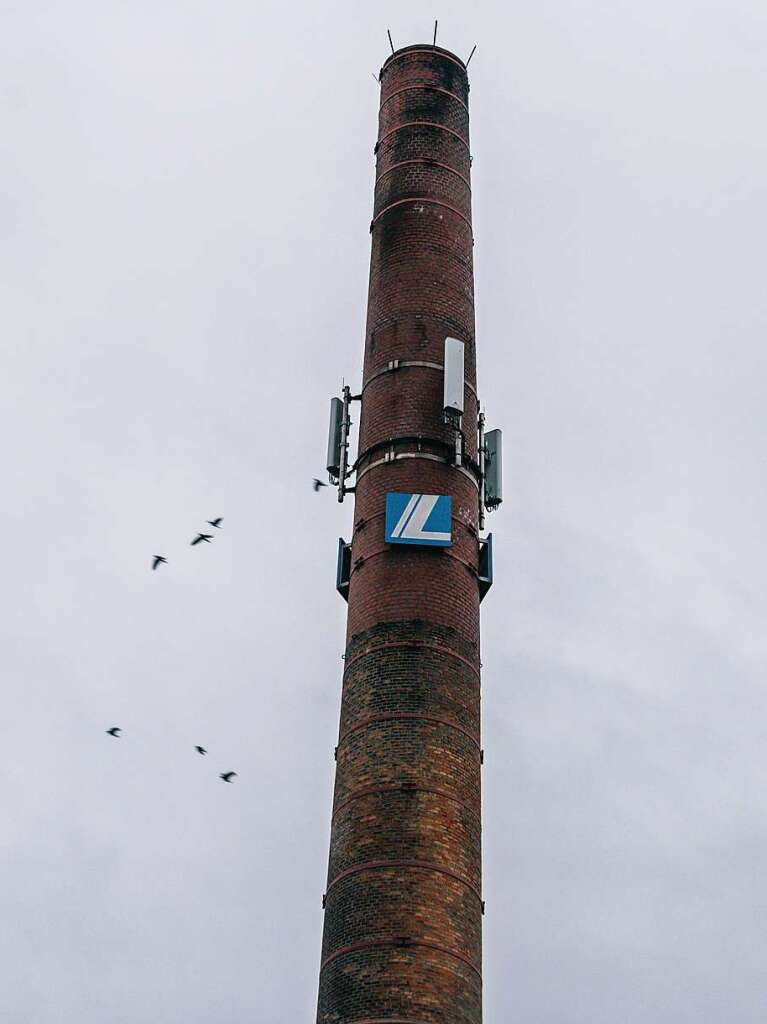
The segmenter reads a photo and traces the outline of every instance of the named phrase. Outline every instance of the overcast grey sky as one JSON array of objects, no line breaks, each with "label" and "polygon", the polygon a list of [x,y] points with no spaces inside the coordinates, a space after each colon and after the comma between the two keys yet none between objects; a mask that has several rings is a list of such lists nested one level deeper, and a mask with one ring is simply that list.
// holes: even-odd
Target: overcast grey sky
[{"label": "overcast grey sky", "polygon": [[[4,500],[1,641],[5,701],[0,726],[0,958],[8,978],[0,989],[2,1024],[234,1024],[314,1020],[346,607],[334,592],[335,547],[353,512],[309,484],[323,466],[327,402],[342,380],[359,383],[364,327],[379,69],[390,25],[397,46],[426,40],[438,16],[442,44],[465,56],[477,42],[471,77],[479,380],[489,425],[505,428],[507,503],[490,521],[496,543],[496,585],[483,605],[486,1021],[490,1024],[764,1024],[767,827],[765,260],[767,197],[767,5],[756,0],[473,3],[255,3],[242,0],[0,0],[0,420]],[[226,517],[213,545],[189,548],[191,536],[214,514]],[[161,572],[148,572],[152,553],[170,558]],[[215,777],[227,768],[241,773],[232,787]]]}]

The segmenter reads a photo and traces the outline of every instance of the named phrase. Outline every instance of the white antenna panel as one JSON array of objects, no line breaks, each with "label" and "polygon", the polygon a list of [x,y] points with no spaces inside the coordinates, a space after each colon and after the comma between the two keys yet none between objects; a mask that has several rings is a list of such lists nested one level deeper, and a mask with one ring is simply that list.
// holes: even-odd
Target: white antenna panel
[{"label": "white antenna panel", "polygon": [[444,359],[444,412],[460,415],[464,413],[464,342],[448,336],[445,340]]}]

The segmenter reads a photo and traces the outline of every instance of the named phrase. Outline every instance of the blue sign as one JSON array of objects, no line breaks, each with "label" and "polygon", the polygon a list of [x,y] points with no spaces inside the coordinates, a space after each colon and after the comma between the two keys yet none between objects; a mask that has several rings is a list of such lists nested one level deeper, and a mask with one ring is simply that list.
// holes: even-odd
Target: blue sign
[{"label": "blue sign", "polygon": [[431,546],[450,546],[452,542],[451,536],[452,498],[447,495],[433,495],[391,492],[386,494],[385,541],[394,544],[407,544]]}]

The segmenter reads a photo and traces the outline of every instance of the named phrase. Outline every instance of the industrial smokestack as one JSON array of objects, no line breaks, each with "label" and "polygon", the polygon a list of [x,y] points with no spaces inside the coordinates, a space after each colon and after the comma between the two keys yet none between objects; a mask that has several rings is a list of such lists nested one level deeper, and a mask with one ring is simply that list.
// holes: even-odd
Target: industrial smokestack
[{"label": "industrial smokestack", "polygon": [[[319,989],[317,1024],[480,1024],[482,1017],[481,938],[480,671],[479,602],[493,580],[490,542],[482,537],[484,444],[477,397],[467,72],[463,60],[435,45],[414,45],[393,52],[382,68],[370,277],[363,380],[359,395],[344,400],[362,402],[356,463],[354,532],[350,543],[339,541],[338,591],[349,601],[347,634]],[[339,496],[348,491],[342,469]]]}]

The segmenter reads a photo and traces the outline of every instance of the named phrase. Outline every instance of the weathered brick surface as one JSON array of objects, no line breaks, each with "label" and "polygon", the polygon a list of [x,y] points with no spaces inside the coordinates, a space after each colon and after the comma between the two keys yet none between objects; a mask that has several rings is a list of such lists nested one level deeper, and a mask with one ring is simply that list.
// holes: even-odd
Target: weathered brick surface
[{"label": "weathered brick surface", "polygon": [[[481,871],[479,601],[477,578],[476,386],[468,102],[468,83],[462,62],[441,48],[409,47],[390,57],[382,72],[372,244],[347,633],[317,1024],[481,1024]],[[384,503],[388,491],[451,494],[453,501],[453,545],[446,550],[384,543]],[[465,472],[450,464],[453,432],[443,423],[441,366],[447,334],[466,344]],[[387,369],[391,360],[431,364]]]},{"label": "weathered brick surface", "polygon": [[353,951],[330,962],[322,972],[320,998],[320,1020],[325,1024],[360,1024],[364,1021],[388,1022],[392,1021],[422,1024],[474,1024],[481,1019],[481,980],[473,968],[455,957],[429,947],[392,945]]},{"label": "weathered brick surface", "polygon": [[447,874],[420,868],[366,868],[344,878],[333,886],[327,897],[329,923],[325,936],[325,956],[342,945],[358,943],[378,933],[371,933],[371,921],[384,916],[393,936],[411,934],[416,938],[455,949],[468,958],[473,955],[481,940],[481,907],[475,892],[460,880]]}]

